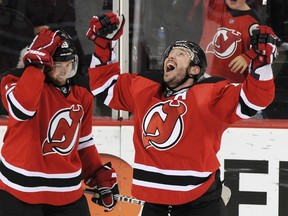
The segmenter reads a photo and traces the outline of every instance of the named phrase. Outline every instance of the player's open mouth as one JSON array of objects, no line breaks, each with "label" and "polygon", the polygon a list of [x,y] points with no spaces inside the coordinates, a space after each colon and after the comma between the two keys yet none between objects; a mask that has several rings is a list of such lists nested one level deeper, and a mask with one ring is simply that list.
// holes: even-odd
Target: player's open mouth
[{"label": "player's open mouth", "polygon": [[166,66],[167,70],[165,71],[169,72],[175,69],[176,67],[174,63],[170,62],[168,62]]}]

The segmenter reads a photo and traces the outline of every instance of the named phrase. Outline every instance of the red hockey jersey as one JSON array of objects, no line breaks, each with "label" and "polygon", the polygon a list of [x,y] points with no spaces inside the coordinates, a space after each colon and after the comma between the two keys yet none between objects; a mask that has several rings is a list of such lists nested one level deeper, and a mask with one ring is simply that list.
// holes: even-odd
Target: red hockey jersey
[{"label": "red hockey jersey", "polygon": [[253,10],[244,11],[234,10],[227,7],[225,1],[220,2],[208,5],[207,15],[205,22],[201,40],[200,45],[206,53],[207,61],[208,67],[207,65],[206,73],[212,76],[221,76],[233,82],[243,82],[247,76],[248,70],[241,74],[239,72],[233,73],[228,66],[231,61],[237,56],[242,55],[246,60],[250,60],[245,54],[250,48],[250,36],[253,29],[255,29],[259,22],[257,17]]},{"label": "red hockey jersey", "polygon": [[32,66],[28,66],[26,70],[22,69],[18,69],[3,77],[1,84],[1,94],[3,103],[9,112],[8,127],[4,138],[4,142],[1,153],[2,157],[0,163],[0,189],[5,190],[24,202],[35,204],[41,203],[55,205],[64,205],[75,201],[83,195],[83,191],[81,183],[81,179],[95,174],[94,172],[101,164],[92,136],[92,114],[93,96],[89,90],[88,80],[76,74],[73,78],[69,79],[69,84],[63,89],[56,88],[51,82],[45,81],[45,75],[40,71]]},{"label": "red hockey jersey", "polygon": [[[259,81],[249,75],[246,81],[242,84],[233,84],[225,80],[213,77],[206,79],[190,88],[184,89],[177,92],[171,92],[170,96],[164,96],[162,84],[141,75],[125,73],[120,75],[118,62],[108,65],[89,69],[90,85],[93,94],[108,93],[104,103],[115,109],[128,111],[133,113],[134,129],[133,141],[135,150],[135,162],[133,166],[133,176],[132,195],[139,199],[153,203],[176,205],[186,203],[196,199],[205,193],[214,180],[214,176],[220,165],[217,156],[220,146],[222,134],[229,124],[241,119],[248,118],[271,103],[274,97],[274,85],[273,80]],[[272,70],[267,72],[272,75]]]}]

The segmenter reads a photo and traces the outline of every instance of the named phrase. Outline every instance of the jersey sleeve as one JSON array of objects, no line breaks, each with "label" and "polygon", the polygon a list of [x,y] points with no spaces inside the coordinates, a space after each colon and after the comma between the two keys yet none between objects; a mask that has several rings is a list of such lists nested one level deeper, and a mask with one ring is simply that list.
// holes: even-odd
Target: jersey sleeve
[{"label": "jersey sleeve", "polygon": [[94,68],[89,68],[88,72],[89,76],[89,82],[91,91],[94,96],[95,96],[105,91],[111,87],[117,80],[119,75],[120,75],[120,70],[119,63],[117,62],[112,64],[108,65],[99,66]]},{"label": "jersey sleeve", "polygon": [[84,110],[84,114],[81,125],[80,135],[78,149],[79,154],[82,164],[82,178],[84,179],[86,178],[94,175],[96,170],[102,165],[101,159],[100,158],[96,147],[95,144],[92,132],[92,122],[93,96],[89,91],[85,89],[84,92],[85,92],[82,98],[82,105]]},{"label": "jersey sleeve", "polygon": [[[96,171],[102,164],[98,151],[95,144],[92,132],[92,112],[93,96],[91,101],[91,97],[92,95],[90,93],[86,95],[84,95],[83,99],[85,102],[83,103],[85,111],[84,116],[82,123],[79,141],[78,150],[79,155],[82,163],[82,179],[85,179],[94,175]],[[86,99],[89,98],[88,100]]]},{"label": "jersey sleeve", "polygon": [[123,110],[132,112],[134,111],[133,104],[134,99],[133,98],[133,92],[137,90],[133,88],[133,82],[134,78],[136,78],[138,74],[133,74],[125,73],[120,75],[120,68],[118,63],[113,63],[113,64],[101,66],[94,68],[90,68],[89,71],[90,86],[92,94],[95,95],[102,93],[104,93],[105,97],[104,104],[111,108],[119,110]]},{"label": "jersey sleeve", "polygon": [[9,73],[8,75],[4,76],[1,82],[1,95],[3,104],[11,117],[18,121],[24,121],[33,118],[37,110],[42,91],[44,86],[44,82],[45,76],[43,72],[32,66],[28,66],[25,70],[21,76],[15,73]]},{"label": "jersey sleeve", "polygon": [[210,105],[210,107],[215,116],[228,123],[232,123],[238,120],[243,119],[247,119],[252,117],[259,111],[264,109],[271,104],[274,98],[275,90],[274,80],[273,79],[262,81],[257,80],[249,74],[246,79],[242,84],[231,83],[227,81],[223,81],[218,84],[216,84],[213,90],[213,101]]},{"label": "jersey sleeve", "polygon": [[95,145],[93,145],[80,150],[79,149],[79,154],[82,164],[82,179],[86,179],[94,175],[96,171],[102,164],[98,151]]}]

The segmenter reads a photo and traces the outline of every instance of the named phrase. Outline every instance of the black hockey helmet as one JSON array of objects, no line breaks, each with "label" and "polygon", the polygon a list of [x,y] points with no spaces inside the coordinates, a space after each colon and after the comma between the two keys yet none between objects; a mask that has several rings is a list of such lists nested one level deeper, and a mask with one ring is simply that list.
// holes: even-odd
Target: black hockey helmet
[{"label": "black hockey helmet", "polygon": [[168,47],[166,49],[164,52],[163,57],[163,64],[164,62],[164,61],[168,56],[172,49],[177,47],[178,48],[182,48],[187,50],[193,53],[194,55],[191,56],[191,61],[190,65],[193,66],[199,66],[200,68],[200,72],[197,76],[196,79],[198,80],[204,73],[206,69],[207,65],[206,55],[200,46],[193,42],[185,40],[178,40],[180,41],[176,41]]},{"label": "black hockey helmet", "polygon": [[72,39],[70,35],[63,30],[57,30],[56,33],[62,38],[63,42],[61,46],[57,48],[53,56],[53,61],[68,61],[72,60],[73,62],[73,66],[71,71],[69,77],[70,78],[74,76],[77,70],[78,66],[78,57],[77,52]]}]

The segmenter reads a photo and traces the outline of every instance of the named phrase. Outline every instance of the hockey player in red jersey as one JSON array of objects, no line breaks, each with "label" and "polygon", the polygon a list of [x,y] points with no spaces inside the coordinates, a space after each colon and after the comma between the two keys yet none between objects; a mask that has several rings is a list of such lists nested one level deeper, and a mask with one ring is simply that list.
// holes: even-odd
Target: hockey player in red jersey
[{"label": "hockey player in red jersey", "polygon": [[211,0],[209,1],[203,1],[204,7],[206,10],[206,18],[204,22],[204,27],[200,43],[200,45],[204,50],[206,54],[208,66],[207,67],[206,75],[223,77],[233,82],[239,83],[244,81],[248,73],[248,66],[251,59],[250,54],[251,50],[250,43],[250,37],[253,29],[259,26],[259,20],[256,14],[245,1],[247,0]]},{"label": "hockey player in red jersey", "polygon": [[95,43],[95,54],[92,59],[89,71],[90,81],[90,87],[93,94],[103,93],[107,95],[105,104],[114,109],[125,110],[133,113],[134,129],[133,140],[135,151],[135,158],[133,168],[132,195],[145,202],[141,216],[165,216],[169,215],[178,216],[226,216],[227,214],[221,195],[222,186],[219,170],[220,165],[216,155],[220,148],[222,134],[230,124],[242,119],[247,119],[253,116],[259,110],[263,109],[273,101],[275,90],[271,65],[277,52],[274,42],[275,35],[271,29],[265,26],[261,26],[253,37],[254,55],[247,78],[242,84],[236,84],[224,79],[213,77],[201,80],[200,78],[205,71],[207,65],[204,52],[198,45],[190,41],[177,41],[168,47],[164,53],[162,80],[157,79],[155,71],[151,78],[147,73],[132,74],[126,73],[120,74],[119,62],[115,62],[115,56],[113,52],[113,45],[123,30],[124,16],[116,20],[115,15],[109,13],[91,19],[87,37]]},{"label": "hockey player in red jersey", "polygon": [[0,170],[0,216],[17,216],[22,215],[41,216],[86,216],[90,215],[86,198],[83,194],[82,179],[89,187],[97,187],[101,199],[92,200],[103,206],[105,211],[109,211],[113,209],[116,203],[113,198],[113,194],[118,194],[118,187],[116,173],[109,162],[103,166],[94,143],[92,133],[92,112],[93,96],[90,91],[88,79],[76,73],[78,62],[76,50],[69,35],[61,30],[53,32],[44,28],[35,38],[24,57],[25,68],[13,70],[3,77],[1,84],[1,91],[2,101],[9,113],[8,125],[1,153]]}]

